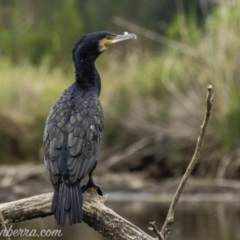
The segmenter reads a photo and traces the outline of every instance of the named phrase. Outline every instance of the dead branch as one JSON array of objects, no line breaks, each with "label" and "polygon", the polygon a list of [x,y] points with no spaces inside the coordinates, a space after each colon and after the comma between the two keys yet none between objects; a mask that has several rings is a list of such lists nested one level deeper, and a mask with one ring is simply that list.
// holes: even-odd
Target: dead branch
[{"label": "dead branch", "polygon": [[[127,240],[131,239],[140,240],[153,240],[153,238],[131,223],[117,214],[112,210],[103,205],[107,198],[106,196],[102,197],[98,195],[94,189],[89,189],[83,196],[84,202],[83,207],[84,221],[91,227],[107,238],[117,240]],[[5,224],[33,219],[33,218],[44,217],[51,215],[50,208],[52,200],[52,193],[49,193],[27,198],[12,202],[0,204],[0,212],[2,212],[3,218]]]},{"label": "dead branch", "polygon": [[207,65],[212,65],[204,56],[201,52],[185,44],[175,40],[168,38],[165,36],[145,28],[130,21],[128,21],[118,16],[114,16],[113,19],[113,23],[117,25],[118,26],[125,28],[123,29],[128,29],[134,32],[139,35],[141,35],[149,39],[157,42],[166,46],[177,50],[195,59],[200,60],[200,61],[209,64]]},{"label": "dead branch", "polygon": [[15,166],[5,165],[1,166],[0,175],[0,176],[3,175],[2,179],[0,182],[0,189],[13,187],[13,186],[34,176],[34,177],[37,175],[41,175],[42,173],[46,173],[46,170],[43,165],[36,165],[22,164],[24,165],[19,165],[17,169]]},{"label": "dead branch", "polygon": [[171,227],[174,222],[174,219],[176,207],[184,187],[186,183],[189,178],[191,173],[198,161],[203,144],[204,137],[206,129],[210,115],[213,102],[213,99],[214,95],[212,92],[212,85],[208,85],[207,90],[208,90],[206,100],[206,111],[203,123],[202,123],[200,131],[200,134],[198,138],[197,143],[194,154],[183,177],[175,194],[171,203],[166,219],[160,232],[156,229],[155,223],[150,223],[150,225],[154,228],[150,229],[155,232],[158,237],[159,237],[159,235],[161,240],[166,240],[168,237],[170,233]]},{"label": "dead branch", "polygon": [[108,168],[110,168],[114,165],[120,164],[118,163],[121,162],[121,165],[124,161],[125,163],[128,159],[128,157],[130,157],[135,153],[147,146],[151,142],[151,138],[149,137],[144,137],[130,146],[126,149],[120,152],[115,154],[108,159],[106,161],[104,165]]}]

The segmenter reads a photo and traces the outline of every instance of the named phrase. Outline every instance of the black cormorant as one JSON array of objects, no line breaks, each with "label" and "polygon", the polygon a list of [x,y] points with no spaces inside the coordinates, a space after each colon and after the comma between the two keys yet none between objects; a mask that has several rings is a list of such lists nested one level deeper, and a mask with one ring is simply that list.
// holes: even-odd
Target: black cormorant
[{"label": "black cormorant", "polygon": [[[95,61],[101,53],[115,43],[129,39],[136,38],[136,34],[130,34],[118,35],[105,31],[101,31],[84,35],[77,41],[72,52],[73,61],[75,66],[75,81],[69,88],[64,91],[51,108],[46,121],[43,140],[45,165],[54,189],[54,193],[51,210],[54,214],[55,218],[60,225],[64,225],[67,217],[70,225],[82,222],[83,218],[82,209],[82,192],[91,187],[97,188],[98,193],[102,194],[101,189],[93,181],[92,174],[97,165],[98,154],[102,142],[104,123],[104,117],[99,97],[101,89],[101,82],[99,74],[95,67]],[[89,180],[86,186],[81,187],[80,182],[89,173]]]}]

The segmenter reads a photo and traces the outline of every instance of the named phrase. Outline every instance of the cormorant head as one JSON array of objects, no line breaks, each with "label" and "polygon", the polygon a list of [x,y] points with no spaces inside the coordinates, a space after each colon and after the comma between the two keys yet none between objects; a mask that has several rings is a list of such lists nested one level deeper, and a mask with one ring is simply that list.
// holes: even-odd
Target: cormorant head
[{"label": "cormorant head", "polygon": [[76,63],[78,60],[83,59],[90,59],[94,61],[101,53],[116,43],[122,41],[130,39],[135,39],[138,37],[134,34],[130,34],[125,32],[124,35],[119,35],[105,31],[98,31],[100,32],[96,32],[84,35],[78,40],[74,47],[73,52],[73,61]]}]

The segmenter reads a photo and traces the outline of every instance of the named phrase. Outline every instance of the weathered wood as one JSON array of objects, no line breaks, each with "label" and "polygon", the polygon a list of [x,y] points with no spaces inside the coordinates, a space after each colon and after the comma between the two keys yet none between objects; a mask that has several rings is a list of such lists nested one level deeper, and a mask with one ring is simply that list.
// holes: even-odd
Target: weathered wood
[{"label": "weathered wood", "polygon": [[45,217],[51,215],[50,209],[53,193],[48,193],[50,194],[44,194],[28,198],[26,198],[16,201],[0,204],[0,211],[1,211],[5,221],[6,224],[11,223],[28,220],[40,217]]},{"label": "weathered wood", "polygon": [[[90,189],[82,195],[84,200],[83,207],[84,221],[91,227],[107,238],[115,240],[153,240],[153,238],[131,223],[117,214],[112,210],[105,206],[104,203],[108,197],[102,196],[97,195],[95,189]],[[27,198],[12,202],[0,204],[0,210],[2,213],[5,223],[10,223],[22,221],[40,217],[45,217],[51,215],[50,208],[53,194],[49,193]]]}]

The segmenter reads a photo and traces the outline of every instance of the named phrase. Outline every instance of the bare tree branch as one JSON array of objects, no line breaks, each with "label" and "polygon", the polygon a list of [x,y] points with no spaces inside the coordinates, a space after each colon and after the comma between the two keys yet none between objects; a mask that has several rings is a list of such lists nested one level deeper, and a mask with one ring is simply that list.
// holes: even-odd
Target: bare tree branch
[{"label": "bare tree branch", "polygon": [[213,102],[214,93],[212,93],[212,85],[208,85],[207,90],[208,90],[206,100],[206,111],[203,123],[202,123],[200,131],[200,134],[198,138],[197,143],[194,154],[184,175],[175,194],[169,209],[168,214],[162,228],[160,232],[158,231],[156,227],[152,230],[156,233],[157,231],[157,236],[162,236],[161,240],[166,240],[168,237],[170,233],[171,227],[174,221],[175,212],[178,201],[181,195],[183,189],[186,183],[189,178],[191,173],[198,161],[203,144],[203,141],[206,129],[210,115]]},{"label": "bare tree branch", "polygon": [[144,137],[131,145],[124,150],[120,152],[115,154],[108,159],[106,160],[105,164],[104,164],[106,168],[110,168],[115,165],[117,165],[120,161],[121,163],[121,164],[125,161],[127,161],[129,157],[143,148],[147,146],[151,142],[151,138],[149,137]]},{"label": "bare tree branch", "polygon": [[[140,240],[153,240],[153,238],[131,223],[117,214],[112,210],[103,205],[107,198],[106,196],[102,197],[98,195],[94,189],[89,189],[83,196],[84,202],[83,207],[84,221],[91,227],[107,238],[117,240],[127,240],[131,239]],[[53,194],[49,193],[27,198],[12,202],[0,204],[0,211],[2,214],[4,219],[4,223],[10,223],[28,220],[35,218],[41,217],[45,217],[51,215],[50,208]]]},{"label": "bare tree branch", "polygon": [[157,42],[162,44],[166,46],[177,50],[195,59],[199,60],[204,63],[206,63],[210,66],[212,66],[211,62],[207,59],[205,57],[200,51],[185,44],[175,40],[168,38],[165,36],[145,28],[130,21],[128,21],[118,16],[114,16],[113,19],[113,23],[119,26],[134,32],[139,35],[141,35],[149,39]]}]

